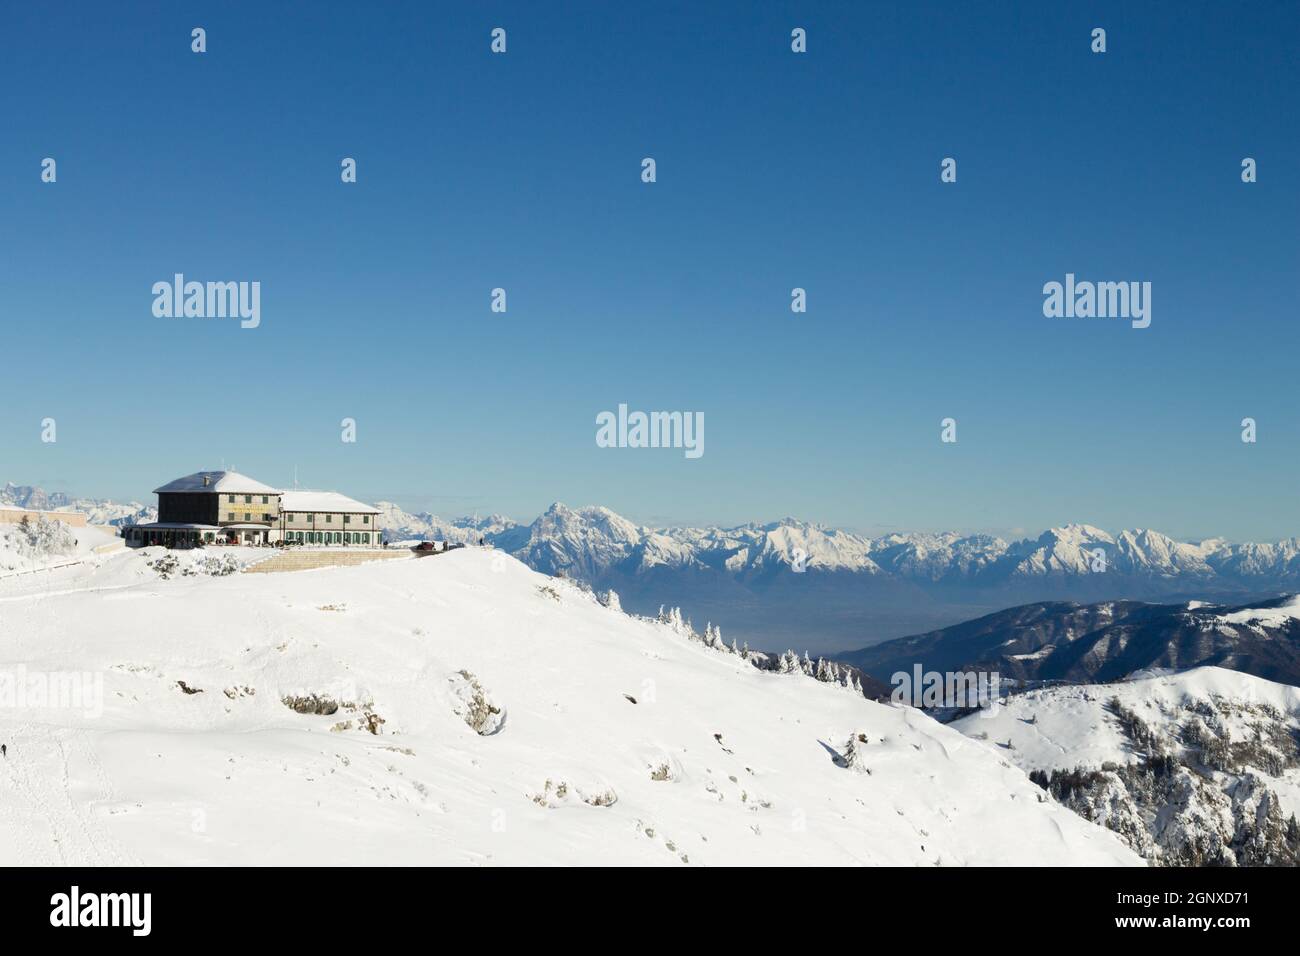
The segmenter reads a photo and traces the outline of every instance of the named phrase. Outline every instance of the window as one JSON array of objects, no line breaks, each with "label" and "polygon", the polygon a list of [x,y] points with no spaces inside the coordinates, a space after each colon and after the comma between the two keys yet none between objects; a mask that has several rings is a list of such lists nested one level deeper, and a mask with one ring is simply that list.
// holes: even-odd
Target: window
[{"label": "window", "polygon": [[362,539],[362,543],[369,543],[369,534],[364,533],[360,536]]},{"label": "window", "polygon": [[368,524],[369,524],[370,520],[370,516],[369,515],[365,515],[364,517],[363,515],[363,523]]},{"label": "window", "polygon": [[228,503],[234,503],[236,497],[232,494],[228,494]]},{"label": "window", "polygon": [[305,520],[310,523],[314,520],[314,515],[312,514],[307,514]]},{"label": "window", "polygon": [[232,512],[227,512],[227,520],[233,522],[235,519],[235,514]]},{"label": "window", "polygon": [[268,500],[268,496],[264,495],[263,495],[261,499],[261,503],[265,505],[269,503]]},{"label": "window", "polygon": [[351,516],[349,515],[344,515],[343,518],[343,523],[346,524],[350,523],[350,520]]},{"label": "window", "polygon": [[251,522],[252,517],[251,513],[244,513],[244,522]]},{"label": "window", "polygon": [[344,543],[348,544],[352,543],[352,534],[349,532],[345,532],[343,538],[344,536]]},{"label": "window", "polygon": [[249,504],[252,500],[252,496],[246,494],[244,497],[244,503]]},{"label": "window", "polygon": [[332,519],[333,515],[327,514],[325,518],[326,523],[332,523]]}]

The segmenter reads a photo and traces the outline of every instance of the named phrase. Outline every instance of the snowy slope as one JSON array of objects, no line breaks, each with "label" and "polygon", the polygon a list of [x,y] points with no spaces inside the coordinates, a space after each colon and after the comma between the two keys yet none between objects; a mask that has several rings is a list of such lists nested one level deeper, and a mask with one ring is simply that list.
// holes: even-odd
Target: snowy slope
[{"label": "snowy slope", "polygon": [[1055,805],[999,752],[909,709],[872,703],[839,686],[757,670],[735,657],[685,639],[671,628],[607,608],[573,585],[537,574],[498,552],[466,549],[431,558],[298,573],[161,580],[134,551],[43,592],[0,589],[0,673],[74,671],[103,675],[103,711],[0,707],[0,736],[10,751],[0,763],[0,859],[20,863],[356,863],[869,864],[1132,864],[1140,861],[1114,836]]},{"label": "snowy slope", "polygon": [[1300,829],[1293,820],[1300,811],[1300,689],[1216,667],[1204,667],[1182,672],[1149,676],[1115,684],[1053,687],[1013,696],[1001,707],[955,721],[951,726],[989,743],[1022,769],[1052,777],[1057,797],[1084,816],[1122,833],[1133,847],[1153,861],[1179,865],[1300,863]]}]

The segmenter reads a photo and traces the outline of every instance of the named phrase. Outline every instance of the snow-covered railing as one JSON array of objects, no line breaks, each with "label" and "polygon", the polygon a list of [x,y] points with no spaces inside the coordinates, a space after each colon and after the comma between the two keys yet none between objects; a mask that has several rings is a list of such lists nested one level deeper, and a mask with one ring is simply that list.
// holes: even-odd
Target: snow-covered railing
[{"label": "snow-covered railing", "polygon": [[83,558],[78,560],[40,567],[8,572],[0,575],[0,580],[27,574],[33,574],[45,571],[51,571],[63,568],[72,567],[86,563],[87,559]]}]

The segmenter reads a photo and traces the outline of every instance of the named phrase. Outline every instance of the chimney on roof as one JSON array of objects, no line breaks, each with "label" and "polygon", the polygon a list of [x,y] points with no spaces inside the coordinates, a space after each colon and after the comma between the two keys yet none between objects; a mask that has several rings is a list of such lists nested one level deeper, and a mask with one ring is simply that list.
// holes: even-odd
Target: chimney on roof
[{"label": "chimney on roof", "polygon": [[203,486],[207,488],[210,484],[211,479],[210,476],[205,474],[203,477]]}]

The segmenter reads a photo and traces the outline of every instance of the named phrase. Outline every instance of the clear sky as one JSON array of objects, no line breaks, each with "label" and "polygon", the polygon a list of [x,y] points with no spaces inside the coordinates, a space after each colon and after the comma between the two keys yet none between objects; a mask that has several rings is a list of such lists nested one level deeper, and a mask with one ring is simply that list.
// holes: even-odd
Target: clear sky
[{"label": "clear sky", "polygon": [[[1298,535],[1297,275],[1300,271],[1300,10],[1295,3],[804,3],[10,3],[0,15],[0,479],[147,502],[158,483],[224,462],[267,482],[329,488],[448,515],[494,510],[529,519],[552,501],[606,505],[645,523],[736,523],[790,515],[851,528],[1038,530],[1070,521],[1248,540]],[[703,412],[706,454],[691,461],[679,450],[597,448],[595,416],[618,407]],[[1070,272],[1082,279],[1152,282],[1152,323],[1043,317],[1043,285]],[[154,317],[151,287],[179,272],[199,281],[260,281],[262,322]],[[808,313],[790,312],[792,287],[807,288]],[[340,182],[342,158],[358,160],[358,183]],[[940,443],[942,418],[957,419],[957,444]],[[958,160],[957,183],[940,183],[942,158]],[[1258,183],[1241,183],[1242,158],[1258,160]],[[1107,53],[1091,53],[1091,28],[1107,29]],[[495,26],[507,29],[507,54],[489,52]],[[489,311],[492,288],[507,289],[507,313]],[[808,53],[790,51],[792,28],[807,29]],[[42,158],[57,159],[57,183],[40,182]],[[1258,443],[1240,441],[1245,416],[1258,420]],[[207,53],[190,52],[194,26],[207,29]],[[641,182],[642,157],[657,160],[657,183]],[[340,441],[342,418],[357,420],[357,443]],[[40,441],[45,417],[57,420],[57,442]]]}]

